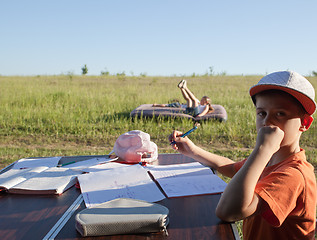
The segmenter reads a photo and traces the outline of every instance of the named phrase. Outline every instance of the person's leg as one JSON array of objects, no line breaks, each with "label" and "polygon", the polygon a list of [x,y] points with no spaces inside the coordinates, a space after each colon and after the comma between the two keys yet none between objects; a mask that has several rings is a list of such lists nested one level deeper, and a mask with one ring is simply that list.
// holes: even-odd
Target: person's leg
[{"label": "person's leg", "polygon": [[189,89],[187,86],[187,85],[186,81],[183,85],[183,87],[181,89],[182,91],[183,89],[186,94],[187,98],[189,98],[191,102],[191,106],[189,107],[194,107],[194,108],[198,106],[199,104],[199,102],[198,102],[196,97],[195,96]]},{"label": "person's leg", "polygon": [[187,92],[184,88],[180,88],[182,94],[184,99],[185,99],[187,103],[187,107],[189,108],[192,107],[193,103],[193,102],[187,93]]},{"label": "person's leg", "polygon": [[153,104],[152,107],[166,107],[166,104]]}]

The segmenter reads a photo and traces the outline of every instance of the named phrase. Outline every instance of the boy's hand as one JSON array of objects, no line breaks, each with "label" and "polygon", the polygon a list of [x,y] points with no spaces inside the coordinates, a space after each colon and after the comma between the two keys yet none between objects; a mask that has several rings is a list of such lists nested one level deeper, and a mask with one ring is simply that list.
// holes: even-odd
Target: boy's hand
[{"label": "boy's hand", "polygon": [[280,149],[282,141],[284,137],[284,133],[279,127],[275,126],[265,126],[261,128],[260,128],[259,132],[258,132],[256,144],[258,147],[261,146],[268,150],[270,150],[274,153],[276,152]]},{"label": "boy's hand", "polygon": [[172,148],[179,151],[181,153],[185,155],[192,153],[192,148],[194,145],[194,143],[187,137],[181,137],[181,136],[183,133],[179,131],[174,130],[172,134],[169,137],[169,141],[171,142],[175,141],[177,143],[173,144],[172,143]]}]

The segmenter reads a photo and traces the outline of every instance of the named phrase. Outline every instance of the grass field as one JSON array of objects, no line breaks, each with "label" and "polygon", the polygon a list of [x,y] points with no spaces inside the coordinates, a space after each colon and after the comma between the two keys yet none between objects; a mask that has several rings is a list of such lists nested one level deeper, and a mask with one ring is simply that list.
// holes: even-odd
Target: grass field
[{"label": "grass field", "polygon": [[[168,143],[167,137],[175,128],[184,131],[192,127],[192,121],[175,119],[131,119],[129,113],[138,105],[146,103],[165,103],[176,98],[183,100],[177,85],[181,77],[80,76],[65,75],[56,76],[0,77],[0,139],[0,168],[14,161],[25,157],[105,154],[111,151],[116,138],[123,133],[131,130],[138,129],[150,134],[152,140],[158,145],[159,153],[173,152]],[[199,99],[203,95],[209,95],[213,102],[224,106],[228,114],[228,121],[224,123],[209,121],[203,124],[200,129],[190,136],[193,141],[207,150],[238,160],[247,156],[253,148],[256,136],[255,127],[255,114],[253,105],[248,94],[249,88],[259,80],[262,76],[207,76],[203,77],[187,77],[188,85]],[[317,139],[316,126],[313,122],[311,129],[303,134],[301,146],[306,149],[309,161],[316,166],[316,145]],[[317,77],[309,77],[312,84],[317,87]]]}]

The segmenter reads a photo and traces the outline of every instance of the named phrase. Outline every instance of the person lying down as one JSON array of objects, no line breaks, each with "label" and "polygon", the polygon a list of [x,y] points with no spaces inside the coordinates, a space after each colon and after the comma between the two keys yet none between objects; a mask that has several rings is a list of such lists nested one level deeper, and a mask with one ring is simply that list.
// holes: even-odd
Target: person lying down
[{"label": "person lying down", "polygon": [[187,104],[182,104],[177,101],[167,104],[154,104],[151,106],[156,107],[170,107],[181,108],[185,108],[184,114],[188,114],[194,117],[200,117],[205,115],[214,111],[213,107],[211,105],[211,99],[207,96],[203,96],[200,101],[192,92],[191,92],[187,86],[187,81],[185,80],[181,80],[178,85],[178,88],[180,88],[183,98],[186,100]]}]

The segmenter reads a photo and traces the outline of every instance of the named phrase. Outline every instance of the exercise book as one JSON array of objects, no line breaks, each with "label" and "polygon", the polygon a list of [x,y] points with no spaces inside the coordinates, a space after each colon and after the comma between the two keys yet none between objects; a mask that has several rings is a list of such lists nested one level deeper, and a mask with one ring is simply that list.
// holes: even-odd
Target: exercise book
[{"label": "exercise book", "polygon": [[43,171],[48,169],[48,167],[36,167],[34,168],[10,169],[0,175],[0,191],[7,191],[14,186],[22,182],[27,180]]},{"label": "exercise book", "polygon": [[133,165],[125,165],[118,168],[114,168],[110,171],[106,170],[97,172],[93,172],[81,175],[78,179],[86,207],[92,207],[98,204],[118,198],[129,198],[142,200],[150,202],[155,202],[164,199],[165,197],[156,184],[151,178],[145,169],[139,164]]},{"label": "exercise book", "polygon": [[13,164],[12,169],[30,168],[41,167],[55,167],[57,166],[59,161],[62,157],[47,157],[43,158],[26,158],[20,159]]},{"label": "exercise book", "polygon": [[[160,201],[166,197],[176,197],[196,195],[222,193],[227,184],[220,178],[209,168],[199,163],[193,163],[179,164],[159,166],[151,165],[141,166],[140,164],[130,165],[124,165],[118,166],[118,164],[113,168],[109,165],[110,171],[106,169],[81,175],[78,178],[82,194],[87,207],[92,207],[98,204],[118,198],[127,198],[138,199],[150,202]],[[107,164],[101,165],[106,168]]]},{"label": "exercise book", "polygon": [[146,167],[155,180],[160,186],[168,198],[169,197],[177,197],[197,195],[210,194],[214,194],[223,192],[227,184],[219,177],[209,168],[197,162],[192,163],[178,164],[172,165],[154,166],[148,165]]},{"label": "exercise book", "polygon": [[64,168],[52,167],[54,168],[48,168],[45,170],[33,175],[29,178],[9,188],[8,191],[9,193],[22,194],[61,194],[75,184],[77,180],[77,176],[82,173],[70,169]]}]

